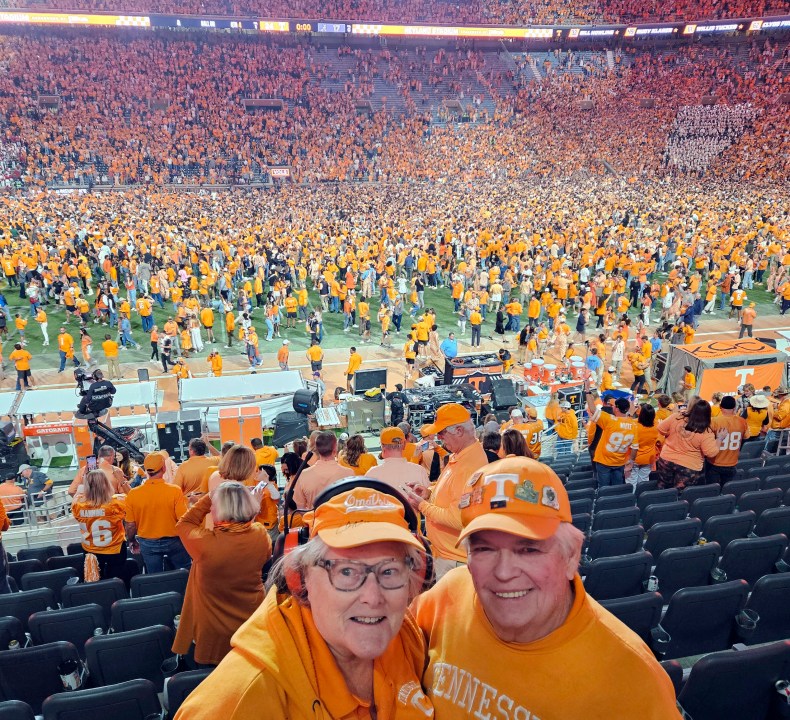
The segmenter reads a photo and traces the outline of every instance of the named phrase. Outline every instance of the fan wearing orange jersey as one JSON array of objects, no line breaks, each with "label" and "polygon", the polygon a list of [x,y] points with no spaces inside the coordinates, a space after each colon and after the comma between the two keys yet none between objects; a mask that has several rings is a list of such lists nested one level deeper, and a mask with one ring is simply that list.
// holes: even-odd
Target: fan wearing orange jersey
[{"label": "fan wearing orange jersey", "polygon": [[719,443],[719,452],[715,457],[706,458],[705,467],[706,484],[717,483],[722,484],[735,478],[736,474],[735,467],[738,461],[743,442],[750,437],[749,425],[744,418],[736,414],[736,399],[732,396],[724,396],[720,404],[720,414],[712,418],[711,425]]},{"label": "fan wearing orange jersey", "polygon": [[602,431],[593,459],[599,486],[621,484],[625,483],[625,465],[637,435],[636,420],[629,416],[631,404],[626,398],[619,398],[615,400],[613,416],[603,412],[595,405],[594,398],[590,391],[591,386],[589,377],[585,382],[588,413],[591,419]]},{"label": "fan wearing orange jersey", "polygon": [[72,512],[80,527],[82,535],[82,546],[85,552],[94,554],[98,561],[100,579],[119,578],[124,579],[124,571],[127,554],[126,549],[124,524],[125,510],[125,498],[121,495],[114,495],[107,475],[101,470],[92,470],[84,476],[84,492],[76,496],[72,505]]}]

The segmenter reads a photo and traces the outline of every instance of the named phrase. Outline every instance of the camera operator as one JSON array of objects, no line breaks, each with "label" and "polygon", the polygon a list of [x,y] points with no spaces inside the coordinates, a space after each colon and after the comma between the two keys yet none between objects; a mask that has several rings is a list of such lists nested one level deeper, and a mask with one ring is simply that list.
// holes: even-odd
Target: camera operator
[{"label": "camera operator", "polygon": [[112,382],[104,379],[102,371],[97,369],[93,374],[93,381],[87,389],[83,390],[84,376],[79,376],[75,373],[79,385],[82,398],[77,409],[76,417],[83,418],[90,416],[98,417],[111,407],[116,390],[116,388]]}]

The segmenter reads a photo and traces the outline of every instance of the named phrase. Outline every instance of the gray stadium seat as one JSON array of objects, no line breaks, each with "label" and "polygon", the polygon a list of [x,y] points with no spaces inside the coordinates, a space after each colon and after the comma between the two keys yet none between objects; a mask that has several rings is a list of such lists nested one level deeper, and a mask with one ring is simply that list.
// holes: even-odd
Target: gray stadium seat
[{"label": "gray stadium seat", "polygon": [[17,561],[32,559],[37,559],[44,567],[48,558],[65,555],[61,546],[55,545],[32,548],[22,548],[17,551]]},{"label": "gray stadium seat", "polygon": [[9,646],[12,641],[16,641],[19,647],[24,647],[27,641],[22,624],[18,618],[11,616],[0,617],[0,651],[9,649]]},{"label": "gray stadium seat", "polygon": [[649,504],[642,513],[642,524],[647,532],[657,523],[663,523],[683,520],[687,517],[689,508],[688,502],[681,500],[680,501]]},{"label": "gray stadium seat", "polygon": [[639,509],[635,506],[630,507],[599,511],[594,514],[592,527],[592,531],[627,527],[633,526],[639,524]]},{"label": "gray stadium seat", "polygon": [[646,552],[639,552],[628,555],[602,558],[593,561],[587,565],[584,581],[585,588],[590,595],[597,600],[621,598],[639,594],[643,592],[644,584],[648,579],[653,562],[652,556]]},{"label": "gray stadium seat", "polygon": [[718,651],[729,647],[734,634],[735,617],[745,604],[749,588],[744,580],[734,580],[720,585],[680,589],[673,595],[658,629],[652,632],[652,648],[664,660]]},{"label": "gray stadium seat", "polygon": [[172,571],[150,574],[139,574],[131,578],[130,593],[131,597],[136,598],[159,594],[167,592],[177,592],[184,596],[189,575],[189,571],[182,569],[177,569]]},{"label": "gray stadium seat", "polygon": [[756,520],[755,512],[745,511],[728,515],[714,516],[708,519],[704,524],[702,536],[709,542],[717,542],[723,551],[732,540],[747,537],[753,530]]},{"label": "gray stadium seat", "polygon": [[166,592],[155,595],[138,598],[121,599],[114,603],[111,610],[111,626],[115,632],[121,632],[140,629],[156,625],[164,625],[172,628],[175,616],[180,614],[184,596],[176,592]]},{"label": "gray stadium seat", "polygon": [[629,527],[595,531],[591,533],[586,556],[591,561],[599,558],[630,554],[641,550],[644,537],[644,530],[640,525]]},{"label": "gray stadium seat", "polygon": [[570,500],[571,514],[575,515],[587,513],[592,513],[593,509],[593,500],[588,498],[583,499]]},{"label": "gray stadium seat", "polygon": [[21,586],[21,581],[23,576],[28,573],[39,572],[43,572],[45,569],[41,561],[37,559],[27,559],[29,560],[13,561],[8,563],[8,575],[16,581],[17,586]]},{"label": "gray stadium seat", "polygon": [[635,506],[635,496],[630,494],[626,495],[618,495],[599,497],[595,505],[596,513],[603,511],[617,509],[627,509]]},{"label": "gray stadium seat", "polygon": [[711,484],[705,485],[694,485],[686,487],[681,491],[679,500],[686,500],[691,506],[696,499],[704,497],[717,497],[721,494],[721,489],[719,485],[715,483]]},{"label": "gray stadium seat", "polygon": [[201,669],[177,673],[170,678],[165,689],[165,698],[164,703],[166,707],[169,717],[174,717],[180,707],[189,695],[210,673],[212,669]]},{"label": "gray stadium seat", "polygon": [[698,540],[701,530],[701,524],[698,518],[687,518],[682,520],[656,523],[650,528],[645,539],[644,549],[652,554],[654,558],[658,558],[665,549],[692,546]]},{"label": "gray stadium seat", "polygon": [[644,642],[649,643],[651,630],[659,624],[663,602],[662,597],[658,592],[650,592],[625,598],[603,600],[599,603],[638,635]]},{"label": "gray stadium seat", "polygon": [[659,557],[653,572],[658,581],[658,589],[667,604],[675,592],[686,587],[707,586],[711,581],[710,574],[715,566],[721,552],[718,544],[714,543],[681,548],[671,548],[663,551]]},{"label": "gray stadium seat", "polygon": [[734,510],[736,505],[736,499],[734,495],[720,495],[716,497],[706,498],[697,498],[691,504],[689,514],[690,516],[699,518],[704,528],[705,524],[709,518],[714,516],[731,514]]},{"label": "gray stadium seat", "polygon": [[586,536],[590,531],[592,520],[591,514],[587,513],[577,514],[572,516],[572,522],[573,526],[580,530]]},{"label": "gray stadium seat", "polygon": [[763,537],[769,535],[777,534],[781,533],[790,538],[790,506],[784,506],[765,510],[758,519],[753,532],[757,536]]},{"label": "gray stadium seat", "polygon": [[54,570],[46,570],[42,572],[28,573],[22,577],[21,588],[24,591],[40,588],[48,588],[52,590],[58,603],[61,599],[61,591],[67,584],[70,579],[79,579],[75,570],[70,567]]},{"label": "gray stadium seat", "polygon": [[738,501],[737,508],[738,511],[746,511],[750,510],[754,512],[758,518],[767,509],[779,507],[782,503],[784,492],[778,488],[766,489],[768,490],[749,491],[742,494]]},{"label": "gray stadium seat", "polygon": [[86,644],[85,649],[88,667],[94,684],[105,685],[115,684],[139,678],[150,680],[154,685],[157,692],[161,692],[164,685],[164,676],[161,670],[162,662],[173,654],[170,649],[174,633],[169,628],[159,625],[143,629],[110,634],[91,638]]},{"label": "gray stadium seat", "polygon": [[155,685],[147,679],[135,679],[116,684],[59,694],[46,699],[43,704],[43,720],[109,720],[146,720],[153,716],[157,718],[162,711]]},{"label": "gray stadium seat", "polygon": [[753,610],[759,617],[756,628],[746,636],[742,636],[741,640],[747,644],[753,645],[780,640],[790,639],[790,572],[763,576],[754,584],[745,609]]},{"label": "gray stadium seat", "polygon": [[747,581],[751,585],[764,576],[772,573],[775,564],[782,556],[788,544],[787,537],[780,534],[764,537],[745,538],[732,540],[724,550],[721,558],[717,567],[713,572],[714,579],[723,581],[727,580],[742,579]]},{"label": "gray stadium seat", "polygon": [[57,667],[67,659],[79,663],[79,656],[76,648],[69,642],[55,642],[39,646],[33,646],[10,652],[0,652],[0,695],[2,700],[20,700],[28,704],[36,715],[41,714],[41,707],[44,700],[51,695],[65,691]]},{"label": "gray stadium seat", "polygon": [[28,632],[28,619],[32,613],[53,609],[58,606],[53,592],[48,588],[39,588],[39,589],[0,595],[0,616],[11,616],[17,618],[22,625],[24,631]]},{"label": "gray stadium seat", "polygon": [[651,504],[668,503],[673,503],[678,501],[678,491],[674,488],[668,488],[649,491],[641,493],[637,499],[637,506],[639,507],[640,513],[644,513],[645,509]]},{"label": "gray stadium seat", "polygon": [[736,503],[739,501],[740,497],[744,492],[755,491],[760,489],[760,482],[759,478],[747,478],[749,479],[732,480],[725,483],[722,487],[721,495],[732,494],[736,496]]},{"label": "gray stadium seat", "polygon": [[39,645],[51,642],[62,641],[70,642],[75,646],[83,658],[85,641],[94,636],[95,630],[100,629],[104,632],[107,628],[105,622],[102,608],[94,603],[77,607],[38,612],[30,616],[29,621],[30,634],[34,644]]},{"label": "gray stadium seat", "polygon": [[118,577],[91,583],[81,583],[71,586],[67,586],[63,589],[61,598],[63,607],[74,607],[86,604],[94,603],[102,607],[104,613],[105,625],[109,627],[111,619],[111,609],[114,602],[128,597],[128,592],[123,582]]},{"label": "gray stadium seat", "polygon": [[778,699],[775,687],[777,681],[787,679],[790,672],[790,642],[784,641],[757,648],[716,652],[701,659],[694,664],[687,680],[678,696],[678,704],[688,716],[696,720],[720,720],[727,718],[742,720],[763,720],[781,717],[776,710]]}]

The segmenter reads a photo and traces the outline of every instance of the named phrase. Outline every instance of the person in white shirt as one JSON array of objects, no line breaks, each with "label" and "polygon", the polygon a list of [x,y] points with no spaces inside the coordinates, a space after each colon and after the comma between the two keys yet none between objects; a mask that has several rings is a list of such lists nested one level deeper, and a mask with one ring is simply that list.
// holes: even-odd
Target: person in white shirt
[{"label": "person in white shirt", "polygon": [[403,452],[406,446],[406,436],[399,427],[389,427],[383,429],[380,434],[382,464],[368,470],[364,476],[381,481],[404,493],[408,484],[418,484],[426,487],[430,485],[428,473],[421,465],[410,462],[403,457]]}]

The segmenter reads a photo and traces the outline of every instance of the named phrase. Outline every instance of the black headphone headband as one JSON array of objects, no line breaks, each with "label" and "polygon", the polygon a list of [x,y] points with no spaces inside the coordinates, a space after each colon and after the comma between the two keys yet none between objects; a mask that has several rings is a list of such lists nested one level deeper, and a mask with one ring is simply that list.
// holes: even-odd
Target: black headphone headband
[{"label": "black headphone headband", "polygon": [[418,518],[414,510],[404,495],[398,490],[385,482],[371,478],[354,476],[340,480],[328,486],[315,498],[314,509],[343,493],[359,487],[372,489],[395,498],[404,507],[405,518],[411,533],[419,536],[420,530]]}]

